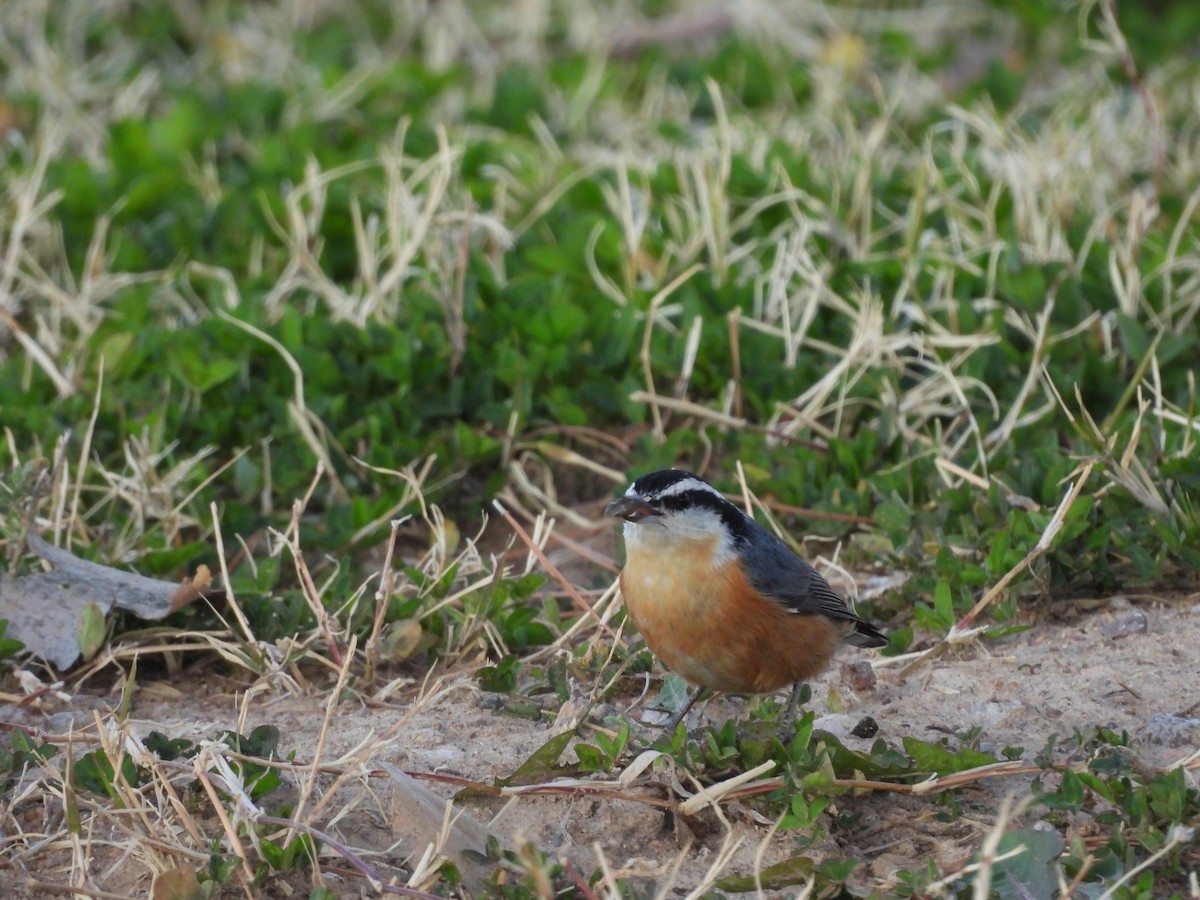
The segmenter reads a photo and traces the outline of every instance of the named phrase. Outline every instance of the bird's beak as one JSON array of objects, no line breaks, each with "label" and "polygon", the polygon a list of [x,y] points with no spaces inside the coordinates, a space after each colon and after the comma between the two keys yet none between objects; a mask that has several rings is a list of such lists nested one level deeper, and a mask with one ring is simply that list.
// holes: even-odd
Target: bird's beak
[{"label": "bird's beak", "polygon": [[637,522],[650,517],[656,517],[660,515],[657,509],[645,501],[635,497],[625,496],[614,500],[605,507],[604,516],[619,517],[631,522]]}]

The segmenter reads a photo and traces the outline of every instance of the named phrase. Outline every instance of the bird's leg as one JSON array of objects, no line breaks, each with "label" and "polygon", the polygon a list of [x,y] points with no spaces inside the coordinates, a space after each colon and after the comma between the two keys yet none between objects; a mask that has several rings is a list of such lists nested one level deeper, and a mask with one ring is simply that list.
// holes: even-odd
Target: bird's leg
[{"label": "bird's leg", "polygon": [[793,684],[782,725],[783,733],[790,733],[793,724],[799,707],[800,699],[802,693],[805,685],[801,680]]},{"label": "bird's leg", "polygon": [[702,699],[706,701],[715,693],[712,689],[704,687],[699,687],[691,696],[681,709],[668,722],[665,727],[669,734],[673,734],[680,723],[695,704]]}]

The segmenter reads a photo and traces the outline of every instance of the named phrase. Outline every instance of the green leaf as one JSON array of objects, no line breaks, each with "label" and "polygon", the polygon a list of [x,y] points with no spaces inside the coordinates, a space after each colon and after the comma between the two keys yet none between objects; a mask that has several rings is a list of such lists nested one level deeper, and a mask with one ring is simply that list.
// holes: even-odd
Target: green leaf
[{"label": "green leaf", "polygon": [[998,762],[995,757],[966,747],[953,753],[941,745],[927,742],[911,737],[903,737],[903,745],[906,753],[912,758],[915,768],[920,771],[944,776]]},{"label": "green leaf", "polygon": [[579,767],[582,772],[606,772],[612,768],[612,757],[598,748],[587,744],[580,743],[575,746],[575,751],[579,760]]},{"label": "green leaf", "polygon": [[1118,312],[1115,317],[1118,330],[1129,357],[1135,360],[1141,360],[1150,348],[1152,339],[1139,320],[1124,313]]},{"label": "green leaf", "polygon": [[164,760],[169,761],[194,755],[197,750],[196,744],[186,739],[171,739],[161,732],[151,731],[144,740],[146,748]]},{"label": "green leaf", "polygon": [[650,705],[655,708],[667,711],[673,715],[678,713],[690,699],[691,689],[686,681],[680,676],[674,673],[668,673],[663,679],[659,692]]},{"label": "green leaf", "polygon": [[821,773],[813,773],[801,781],[801,790],[792,796],[789,813],[782,818],[780,827],[786,829],[797,829],[810,830],[815,827],[819,818],[824,812],[833,798],[827,795],[809,796],[809,792],[819,786]]},{"label": "green leaf", "polygon": [[4,637],[8,625],[8,621],[4,619],[0,619],[0,661],[23,650],[25,645],[20,640]]},{"label": "green leaf", "polygon": [[[220,738],[236,752],[247,756],[258,757],[269,760],[278,758],[279,729],[272,725],[257,726],[247,737],[229,730],[220,732]],[[259,800],[280,787],[282,783],[282,777],[275,767],[259,763],[249,762],[238,762],[234,764],[235,770],[241,772],[248,792],[253,800]]]},{"label": "green leaf", "polygon": [[823,731],[817,731],[815,736],[824,747],[834,774],[839,778],[854,778],[860,776],[873,779],[907,779],[914,774],[914,765],[909,757],[890,747],[883,740],[876,740],[869,754],[848,748],[833,734]]},{"label": "green leaf", "polygon": [[519,658],[514,654],[509,654],[493,666],[484,667],[479,670],[478,677],[482,688],[493,693],[509,693],[516,689],[517,678],[521,665]]},{"label": "green leaf", "polygon": [[210,880],[217,885],[225,884],[240,864],[239,858],[232,856],[222,856],[215,852],[210,853],[206,871]]},{"label": "green leaf", "polygon": [[1010,548],[1010,533],[1008,529],[1000,529],[993,535],[989,554],[986,561],[987,570],[995,575],[1005,573],[1009,569],[1008,556]]},{"label": "green leaf", "polygon": [[232,731],[224,731],[220,733],[220,737],[229,743],[230,747],[241,754],[268,759],[276,758],[280,734],[279,729],[272,725],[261,725],[254,728],[248,736],[244,736]]},{"label": "green leaf", "polygon": [[610,738],[602,732],[597,732],[595,737],[598,746],[613,762],[620,757],[628,743],[632,733],[628,724],[622,724],[616,735]]},{"label": "green leaf", "polygon": [[[123,807],[118,791],[112,786],[118,773],[103,750],[97,750],[85,755],[75,762],[73,770],[76,785],[98,796],[108,796],[119,806]],[[138,771],[130,756],[124,755],[121,761],[121,776],[126,784],[131,787],[137,787],[139,783]]]},{"label": "green leaf", "polygon": [[1001,857],[1020,848],[1021,852],[995,863],[991,882],[992,896],[1005,900],[1027,900],[1031,898],[1050,898],[1058,895],[1059,883],[1056,862],[1063,850],[1064,842],[1055,830],[1041,830],[1029,828],[1007,832],[1000,838],[995,855]]},{"label": "green leaf", "polygon": [[556,777],[562,773],[563,767],[556,765],[574,736],[574,731],[564,731],[550,738],[508,776],[496,780],[496,785],[501,787],[532,783]]},{"label": "green leaf", "polygon": [[529,118],[536,115],[541,118],[546,117],[546,101],[542,91],[542,82],[526,67],[513,63],[502,70],[495,80],[493,102],[488,118],[490,123],[507,131],[525,133],[529,131]]},{"label": "green leaf", "polygon": [[203,394],[234,377],[241,371],[242,365],[238,360],[220,358],[214,359],[203,358],[198,351],[190,348],[186,350],[179,350],[172,355],[172,368],[187,385],[198,393]]},{"label": "green leaf", "polygon": [[723,878],[716,882],[716,887],[720,890],[736,893],[756,892],[760,888],[767,890],[781,890],[788,887],[806,883],[812,878],[816,867],[812,859],[805,857],[793,857],[767,867],[760,872],[758,878],[750,876],[735,876]]},{"label": "green leaf", "polygon": [[107,631],[107,623],[105,615],[98,604],[90,600],[81,610],[77,630],[77,641],[82,657],[86,660],[91,659],[98,651],[104,642]]},{"label": "green leaf", "polygon": [[285,868],[284,849],[278,845],[267,841],[262,841],[260,844],[260,851],[263,858],[271,868],[277,871],[281,870]]},{"label": "green leaf", "polygon": [[948,580],[942,579],[936,583],[934,609],[939,620],[947,629],[953,626],[955,619],[951,588]]},{"label": "green leaf", "polygon": [[53,756],[57,753],[58,748],[49,743],[35,744],[32,738],[22,730],[14,729],[11,734],[11,742],[12,754],[9,769],[14,773],[19,772],[27,766],[38,766],[43,765]]},{"label": "green leaf", "polygon": [[878,525],[890,538],[894,547],[901,548],[908,544],[912,531],[913,519],[911,510],[906,506],[894,501],[886,501],[875,508],[873,515]]}]

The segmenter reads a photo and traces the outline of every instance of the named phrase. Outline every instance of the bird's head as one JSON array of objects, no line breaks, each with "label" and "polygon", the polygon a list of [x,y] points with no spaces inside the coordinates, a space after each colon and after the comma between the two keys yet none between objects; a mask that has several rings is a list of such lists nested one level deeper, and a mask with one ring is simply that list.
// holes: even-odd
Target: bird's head
[{"label": "bird's head", "polygon": [[746,517],[716,489],[698,476],[684,470],[668,469],[650,473],[635,480],[623,496],[610,502],[605,509],[605,515],[625,519],[624,533],[628,553],[644,545],[661,545],[685,541],[716,540],[718,556],[733,554],[735,544],[745,528]]}]

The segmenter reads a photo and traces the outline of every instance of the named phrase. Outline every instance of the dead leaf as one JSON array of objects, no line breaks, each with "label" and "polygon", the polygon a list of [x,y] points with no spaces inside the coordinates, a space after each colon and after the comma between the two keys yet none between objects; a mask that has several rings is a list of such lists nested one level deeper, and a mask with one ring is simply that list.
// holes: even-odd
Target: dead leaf
[{"label": "dead leaf", "polygon": [[412,619],[405,619],[389,624],[385,629],[381,641],[385,658],[393,660],[400,660],[409,658],[416,650],[420,644],[424,631],[419,621]]},{"label": "dead leaf", "polygon": [[391,776],[393,783],[391,805],[393,836],[398,839],[400,848],[415,860],[420,858],[427,846],[432,845],[439,854],[454,864],[463,878],[463,885],[474,894],[480,891],[494,867],[482,859],[491,835],[486,828],[462,809],[452,809],[448,827],[446,820],[446,805],[452,801],[441,797],[403,771],[387,762],[379,762],[380,767]]},{"label": "dead leaf", "polygon": [[154,881],[151,895],[154,900],[204,900],[208,896],[200,884],[195,871],[185,867],[179,867],[159,873]]},{"label": "dead leaf", "polygon": [[194,576],[181,584],[146,577],[84,560],[63,549],[52,546],[32,531],[28,537],[29,548],[55,566],[52,571],[12,577],[0,573],[0,618],[9,622],[7,635],[23,642],[27,651],[45,659],[60,669],[68,668],[81,656],[93,655],[102,643],[106,629],[106,618],[114,607],[130,611],[139,618],[157,620],[205,595],[211,586],[212,576],[207,566],[200,566]]}]

